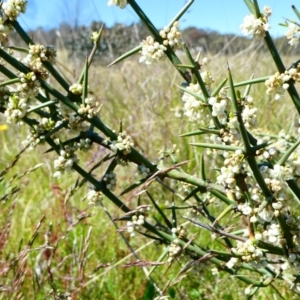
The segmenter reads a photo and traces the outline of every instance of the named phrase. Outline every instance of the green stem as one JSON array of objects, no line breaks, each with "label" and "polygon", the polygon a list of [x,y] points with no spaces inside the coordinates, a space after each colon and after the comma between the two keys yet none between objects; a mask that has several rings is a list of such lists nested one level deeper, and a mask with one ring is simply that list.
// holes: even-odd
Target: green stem
[{"label": "green stem", "polygon": [[241,82],[237,83],[234,84],[234,87],[238,87],[247,85],[252,84],[265,82],[268,78],[269,79],[270,76],[266,76],[266,77],[257,78]]},{"label": "green stem", "polygon": [[241,115],[241,111],[239,106],[238,103],[234,87],[232,75],[228,65],[228,72],[229,84],[231,92],[231,96],[234,109],[236,116],[237,114],[237,118],[239,125],[239,130],[242,138],[244,149],[245,156],[246,155],[251,155],[251,146],[249,141],[248,134],[246,129]]},{"label": "green stem", "polygon": [[4,86],[14,84],[20,82],[20,78],[13,78],[15,79],[8,80],[0,83],[0,86]]},{"label": "green stem", "polygon": [[33,112],[42,108],[50,106],[58,103],[58,100],[51,100],[46,102],[45,102],[39,105],[29,109],[27,112],[28,113]]},{"label": "green stem", "polygon": [[26,74],[30,71],[26,66],[16,59],[14,58],[6,52],[1,48],[0,49],[0,57],[1,57],[6,61],[12,66],[19,71]]},{"label": "green stem", "polygon": [[227,151],[236,151],[241,150],[239,151],[243,151],[245,150],[241,147],[235,146],[230,146],[219,144],[200,143],[190,143],[190,145],[198,147],[214,149],[222,150]]}]

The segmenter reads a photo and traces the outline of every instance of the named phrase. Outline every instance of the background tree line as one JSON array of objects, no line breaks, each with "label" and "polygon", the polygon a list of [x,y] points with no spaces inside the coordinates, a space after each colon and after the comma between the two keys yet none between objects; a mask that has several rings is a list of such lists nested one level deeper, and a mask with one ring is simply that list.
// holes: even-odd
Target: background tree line
[{"label": "background tree line", "polygon": [[[221,34],[216,31],[205,30],[194,27],[189,27],[182,31],[183,37],[188,46],[198,52],[199,51],[214,56],[219,54],[231,56],[249,51],[263,52],[267,50],[262,41],[251,40],[245,37],[231,34]],[[52,45],[57,49],[66,49],[70,58],[77,58],[81,59],[89,53],[93,46],[93,44],[90,38],[93,31],[99,30],[103,23],[93,21],[90,26],[72,26],[66,23],[61,24],[59,28],[48,30],[38,28],[34,31],[30,31],[29,34],[36,43],[40,43],[44,45]],[[112,28],[105,27],[98,52],[95,57],[101,57],[101,63],[106,64],[116,58],[140,44],[141,41],[149,35],[147,28],[141,23],[136,23],[129,26],[121,24],[115,24]],[[283,55],[293,55],[297,54],[297,48],[291,47],[284,36],[274,40],[277,48]],[[16,40],[12,39],[12,43],[17,44]]]}]

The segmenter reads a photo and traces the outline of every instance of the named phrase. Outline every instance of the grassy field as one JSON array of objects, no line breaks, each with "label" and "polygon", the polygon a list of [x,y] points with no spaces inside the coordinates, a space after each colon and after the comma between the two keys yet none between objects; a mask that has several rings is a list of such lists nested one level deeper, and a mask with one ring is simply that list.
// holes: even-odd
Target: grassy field
[{"label": "grassy field", "polygon": [[[0,184],[1,195],[9,194],[12,188],[19,188],[18,192],[2,201],[1,206],[2,216],[0,220],[0,299],[151,299],[152,289],[141,267],[123,267],[135,258],[105,211],[106,208],[112,218],[120,217],[120,211],[104,198],[102,206],[91,207],[84,198],[88,190],[88,185],[78,191],[74,191],[74,184],[77,179],[76,174],[68,173],[60,180],[53,178],[53,161],[56,156],[52,153],[45,153],[47,146],[41,146],[37,150],[24,152],[15,166],[9,167]],[[199,141],[200,137],[183,138],[178,135],[198,128],[181,118],[175,117],[175,111],[181,108],[182,104],[178,87],[182,80],[171,65],[166,62],[148,67],[138,64],[137,58],[109,68],[99,67],[96,62],[90,70],[89,88],[102,105],[101,119],[113,129],[118,131],[120,122],[133,139],[135,145],[150,161],[157,162],[163,149],[171,149],[175,143],[178,149],[176,153],[177,161],[190,160],[184,168],[192,174],[198,174],[200,155],[198,148],[192,148],[188,143]],[[212,267],[208,262],[198,263],[183,279],[177,274],[188,258],[183,256],[180,260],[174,262],[170,268],[166,265],[159,266],[152,275],[154,280],[161,290],[168,286],[166,294],[176,299],[244,299],[246,285],[224,274],[212,275]],[[254,74],[255,78],[273,74],[275,70],[274,64],[268,55],[250,52],[228,57],[221,56],[211,57],[211,62],[208,68],[217,84],[226,77],[228,61],[236,82],[247,80]],[[287,131],[297,120],[290,100],[286,96],[278,102],[266,95],[264,84],[260,84],[252,88],[251,93],[258,108],[258,117],[262,130],[276,134],[282,129]],[[1,156],[0,161],[0,172],[10,165],[22,148],[21,143],[27,136],[26,128],[11,125],[0,131]],[[137,252],[141,260],[156,261],[163,251],[165,246],[150,242],[144,237],[138,236],[132,239],[125,233],[131,245]],[[62,70],[70,83],[75,82],[83,66],[68,60],[66,53],[62,51],[58,56],[58,68]],[[136,179],[136,170],[132,167],[118,167],[118,178],[117,195]],[[283,284],[275,290],[270,288],[261,290],[254,298],[258,299],[289,299],[289,287]],[[83,154],[80,158],[80,164],[88,169],[107,152],[102,148],[94,146],[90,152]],[[162,208],[168,206],[172,197],[171,193],[154,183],[149,189],[160,203]],[[121,197],[129,207],[136,207],[137,198],[133,192]],[[197,237],[197,241],[209,247],[211,240],[210,235],[201,232]],[[286,67],[290,65],[295,59],[288,57],[285,61]],[[98,169],[96,174],[100,178],[104,171],[104,167]],[[40,163],[44,164],[35,170],[30,169]],[[122,227],[125,223],[117,222]],[[26,171],[31,173],[22,176]]]}]

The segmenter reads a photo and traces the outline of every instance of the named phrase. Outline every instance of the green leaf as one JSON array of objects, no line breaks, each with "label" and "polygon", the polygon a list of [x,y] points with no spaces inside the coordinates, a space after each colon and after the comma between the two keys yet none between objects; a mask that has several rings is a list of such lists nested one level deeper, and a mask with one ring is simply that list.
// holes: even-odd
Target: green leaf
[{"label": "green leaf", "polygon": [[234,87],[238,87],[250,84],[261,83],[265,82],[268,78],[269,79],[270,76],[266,76],[264,77],[252,79],[237,83],[234,84]]},{"label": "green leaf", "polygon": [[179,137],[184,137],[191,136],[202,135],[208,133],[212,134],[219,135],[220,131],[215,129],[203,128],[199,128],[199,130],[190,132],[183,134],[179,135]]},{"label": "green leaf", "polygon": [[199,192],[205,193],[206,192],[206,188],[205,188],[198,187],[194,189],[181,201],[184,202],[186,201],[195,195]]},{"label": "green leaf", "polygon": [[248,8],[251,13],[255,15],[255,8],[253,2],[250,0],[244,0],[244,1]]},{"label": "green leaf", "polygon": [[189,90],[177,85],[179,89],[186,93],[191,95],[202,102],[203,104],[201,105],[206,106],[208,105],[206,104],[204,99],[203,96],[193,92]]},{"label": "green leaf", "polygon": [[174,18],[170,21],[169,26],[170,28],[174,23],[174,22],[178,21],[184,14],[192,4],[194,1],[195,0],[191,0],[189,1],[188,1],[182,9],[176,14]]},{"label": "green leaf", "polygon": [[129,51],[124,54],[108,65],[108,67],[109,67],[124,60],[129,57],[139,52],[140,50],[141,52],[142,47],[140,46],[138,46]]},{"label": "green leaf", "polygon": [[239,150],[243,151],[243,148],[241,147],[234,146],[230,146],[218,144],[200,143],[190,143],[190,145],[198,147],[214,149],[228,151],[235,151]]},{"label": "green leaf", "polygon": [[9,80],[5,81],[4,81],[0,83],[0,87],[3,86],[10,85],[20,82],[20,78],[16,78],[12,79]]},{"label": "green leaf", "polygon": [[212,97],[216,96],[224,86],[228,79],[226,77],[217,87],[211,94]]},{"label": "green leaf", "polygon": [[165,223],[168,227],[169,228],[171,229],[173,227],[172,224],[166,216],[162,210],[156,202],[152,196],[147,190],[146,192],[147,194],[152,203],[155,208],[159,213],[162,217]]},{"label": "green leaf", "polygon": [[137,181],[131,185],[123,191],[120,194],[120,196],[124,195],[133,190],[141,185],[145,182],[147,181],[148,177],[144,178],[143,178],[138,181]]},{"label": "green leaf", "polygon": [[292,4],[292,8],[294,12],[300,21],[300,13],[297,8],[293,5]]},{"label": "green leaf", "polygon": [[278,164],[282,166],[283,165],[284,165],[287,160],[290,156],[295,150],[299,145],[300,144],[300,140],[299,140],[291,146],[284,154],[278,162]]}]

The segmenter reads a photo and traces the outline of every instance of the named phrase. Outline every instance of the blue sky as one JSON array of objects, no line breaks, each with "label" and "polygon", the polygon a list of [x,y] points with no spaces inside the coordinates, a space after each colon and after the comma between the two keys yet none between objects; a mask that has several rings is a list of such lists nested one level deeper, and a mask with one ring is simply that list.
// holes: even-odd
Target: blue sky
[{"label": "blue sky", "polygon": [[[124,10],[117,7],[107,7],[107,0],[28,0],[28,5],[27,12],[19,18],[19,21],[26,30],[35,28],[40,26],[46,29],[55,28],[60,22],[66,22],[74,25],[76,21],[81,25],[89,25],[92,20],[103,21],[107,26],[111,26],[116,22],[128,24],[139,21],[133,10],[128,5]],[[202,29],[207,29],[219,31],[221,33],[229,33],[240,34],[239,26],[242,22],[245,15],[249,13],[247,8],[243,0],[195,0],[192,6],[182,18],[180,22],[180,28],[184,28],[190,26],[195,26]],[[136,0],[155,25],[159,28],[165,26],[182,7],[186,2],[186,0]],[[270,20],[271,29],[270,33],[274,36],[283,35],[286,29],[278,25],[279,22],[283,22],[284,18],[297,19],[290,6],[298,1],[292,0],[258,0],[261,8],[265,5],[269,6],[274,10]]]}]

